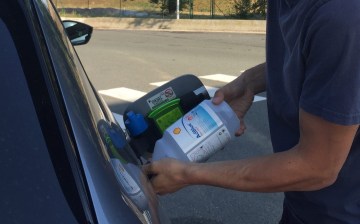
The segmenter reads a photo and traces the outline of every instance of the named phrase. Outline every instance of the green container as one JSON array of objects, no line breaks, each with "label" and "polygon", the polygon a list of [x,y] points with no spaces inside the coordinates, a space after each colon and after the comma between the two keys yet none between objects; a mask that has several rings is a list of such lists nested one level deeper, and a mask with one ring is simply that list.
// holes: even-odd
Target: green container
[{"label": "green container", "polygon": [[174,99],[160,106],[149,113],[148,118],[152,119],[161,133],[162,135],[166,129],[172,124],[184,115],[180,105],[180,99]]}]

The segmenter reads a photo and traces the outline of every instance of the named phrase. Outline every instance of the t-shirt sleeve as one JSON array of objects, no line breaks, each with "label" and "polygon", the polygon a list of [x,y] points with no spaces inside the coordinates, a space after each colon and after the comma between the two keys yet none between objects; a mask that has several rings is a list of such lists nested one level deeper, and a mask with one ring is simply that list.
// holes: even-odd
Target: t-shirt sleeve
[{"label": "t-shirt sleeve", "polygon": [[321,117],[331,122],[343,125],[351,125],[360,123],[360,12],[360,1],[356,0],[345,1],[339,0],[334,0],[322,5],[311,18],[309,18],[306,25],[308,26],[304,36],[304,43],[302,51],[305,65],[305,71],[304,82],[300,99],[300,107],[308,112]]}]

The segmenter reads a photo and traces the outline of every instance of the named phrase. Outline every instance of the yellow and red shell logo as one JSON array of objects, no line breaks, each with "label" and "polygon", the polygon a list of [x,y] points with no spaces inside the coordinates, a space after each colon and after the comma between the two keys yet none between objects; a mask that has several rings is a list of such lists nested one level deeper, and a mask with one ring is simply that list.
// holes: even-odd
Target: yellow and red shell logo
[{"label": "yellow and red shell logo", "polygon": [[173,132],[175,135],[180,134],[181,130],[181,129],[177,127],[178,128],[174,128]]}]

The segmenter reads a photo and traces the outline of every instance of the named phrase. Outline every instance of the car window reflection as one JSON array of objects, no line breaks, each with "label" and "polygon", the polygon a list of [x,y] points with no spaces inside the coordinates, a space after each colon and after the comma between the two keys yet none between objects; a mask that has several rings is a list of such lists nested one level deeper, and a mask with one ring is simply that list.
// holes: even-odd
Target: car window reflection
[{"label": "car window reflection", "polygon": [[111,124],[104,120],[101,120],[98,125],[98,129],[102,139],[107,149],[106,156],[109,160],[111,164],[117,180],[122,190],[124,200],[135,212],[140,219],[146,223],[150,220],[154,219],[157,216],[151,216],[156,212],[157,202],[156,196],[151,187],[149,187],[149,182],[142,172],[136,157],[130,148],[127,142],[126,137],[121,128],[121,127],[116,124]]}]

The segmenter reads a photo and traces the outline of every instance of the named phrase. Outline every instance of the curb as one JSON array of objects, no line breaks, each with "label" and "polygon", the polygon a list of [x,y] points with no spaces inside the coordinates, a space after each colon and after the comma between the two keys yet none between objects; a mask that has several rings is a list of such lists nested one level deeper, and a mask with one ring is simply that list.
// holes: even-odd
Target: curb
[{"label": "curb", "polygon": [[143,18],[127,18],[105,17],[74,18],[66,17],[62,17],[63,20],[73,20],[85,23],[91,26],[95,29],[108,30],[148,30],[171,31],[198,32],[224,32],[247,33],[252,33],[265,34],[266,30],[266,20],[203,20],[182,19],[178,20],[174,19],[165,19]]}]

